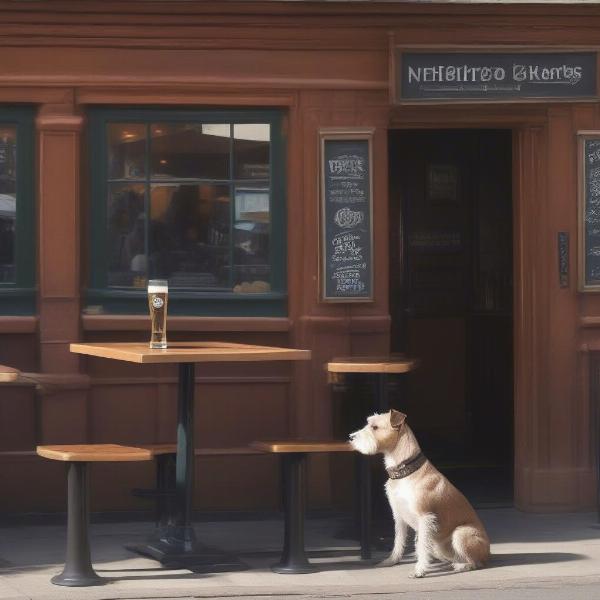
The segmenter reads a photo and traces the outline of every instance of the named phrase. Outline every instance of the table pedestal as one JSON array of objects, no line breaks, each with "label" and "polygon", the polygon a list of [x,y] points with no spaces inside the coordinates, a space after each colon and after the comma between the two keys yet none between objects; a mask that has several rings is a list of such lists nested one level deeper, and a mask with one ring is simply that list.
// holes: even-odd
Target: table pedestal
[{"label": "table pedestal", "polygon": [[178,413],[175,496],[173,520],[143,544],[128,546],[128,549],[155,559],[167,566],[189,568],[211,572],[246,569],[245,565],[236,558],[214,548],[209,548],[198,542],[191,522],[194,490],[194,407],[195,363],[180,363],[178,382]]}]

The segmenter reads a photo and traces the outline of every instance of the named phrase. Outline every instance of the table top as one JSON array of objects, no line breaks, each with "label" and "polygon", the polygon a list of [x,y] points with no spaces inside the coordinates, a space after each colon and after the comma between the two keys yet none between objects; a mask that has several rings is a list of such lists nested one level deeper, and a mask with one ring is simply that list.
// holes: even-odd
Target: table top
[{"label": "table top", "polygon": [[363,357],[359,356],[335,358],[327,363],[327,371],[334,373],[406,373],[415,370],[419,365],[419,360],[403,355],[392,355],[382,357]]},{"label": "table top", "polygon": [[206,342],[177,342],[169,343],[169,347],[165,349],[150,349],[147,343],[132,342],[118,343],[76,343],[70,345],[70,352],[104,358],[144,364],[169,363],[228,362],[271,361],[281,361],[310,360],[311,354],[309,350],[243,344],[212,341]]},{"label": "table top", "polygon": [[0,365],[0,383],[15,382],[19,377],[21,371],[4,365]]}]

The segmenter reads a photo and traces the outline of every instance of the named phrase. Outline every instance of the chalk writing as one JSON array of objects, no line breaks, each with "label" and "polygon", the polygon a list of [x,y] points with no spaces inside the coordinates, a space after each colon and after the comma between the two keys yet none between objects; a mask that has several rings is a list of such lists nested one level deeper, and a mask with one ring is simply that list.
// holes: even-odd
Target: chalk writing
[{"label": "chalk writing", "polygon": [[364,221],[364,211],[354,211],[346,207],[341,209],[336,212],[334,217],[334,221],[339,227],[344,228],[352,228],[356,226]]},{"label": "chalk writing", "polygon": [[584,207],[584,276],[586,285],[600,285],[600,139],[585,139],[583,151],[584,161],[584,192],[583,197]]},{"label": "chalk writing", "polygon": [[351,140],[325,139],[324,145],[323,228],[324,243],[323,270],[323,296],[327,299],[369,299],[372,293],[371,274],[371,238],[369,140],[363,139]]}]

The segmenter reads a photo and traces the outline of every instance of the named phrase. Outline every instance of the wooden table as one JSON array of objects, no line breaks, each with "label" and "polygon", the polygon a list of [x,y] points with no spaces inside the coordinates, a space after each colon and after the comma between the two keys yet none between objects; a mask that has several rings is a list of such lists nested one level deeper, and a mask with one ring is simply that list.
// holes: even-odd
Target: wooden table
[{"label": "wooden table", "polygon": [[8,383],[17,381],[19,379],[20,373],[18,370],[4,365],[0,365],[0,383]]},{"label": "wooden table", "polygon": [[70,344],[71,352],[108,359],[144,364],[156,364],[173,363],[178,364],[178,408],[175,507],[174,522],[159,534],[158,538],[134,548],[139,552],[171,565],[193,565],[211,571],[239,567],[240,563],[226,558],[215,550],[210,551],[197,541],[191,522],[194,485],[194,402],[195,364],[207,362],[236,362],[291,361],[310,359],[310,351],[285,348],[218,342],[174,342],[166,349],[150,349],[146,343],[86,343]]},{"label": "wooden table", "polygon": [[377,378],[376,410],[381,413],[390,411],[388,391],[389,375],[408,373],[416,369],[419,365],[419,360],[400,354],[391,354],[387,356],[362,357],[358,356],[335,358],[326,364],[328,373],[341,374],[347,373],[356,374],[360,373],[367,374],[375,374]]}]

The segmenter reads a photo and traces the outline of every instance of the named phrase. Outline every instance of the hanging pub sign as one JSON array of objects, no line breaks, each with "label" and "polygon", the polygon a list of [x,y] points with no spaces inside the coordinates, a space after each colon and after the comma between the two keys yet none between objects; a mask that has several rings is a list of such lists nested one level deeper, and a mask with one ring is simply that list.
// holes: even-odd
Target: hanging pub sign
[{"label": "hanging pub sign", "polygon": [[364,302],[373,300],[373,263],[372,194],[372,129],[346,129],[342,130],[321,130],[320,135],[320,198],[321,206],[320,239],[321,244],[320,283],[322,301],[334,302]]},{"label": "hanging pub sign", "polygon": [[497,101],[568,100],[589,100],[597,97],[597,52],[545,52],[457,51],[443,52],[395,48],[393,59],[395,63],[393,70],[395,80],[393,84],[394,102],[399,103],[409,102],[456,101]]},{"label": "hanging pub sign", "polygon": [[600,291],[600,131],[596,132],[579,132],[578,137],[578,166],[579,170],[578,209],[579,223],[578,232],[579,242],[578,247],[579,291]]}]

